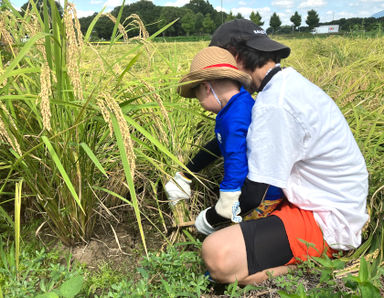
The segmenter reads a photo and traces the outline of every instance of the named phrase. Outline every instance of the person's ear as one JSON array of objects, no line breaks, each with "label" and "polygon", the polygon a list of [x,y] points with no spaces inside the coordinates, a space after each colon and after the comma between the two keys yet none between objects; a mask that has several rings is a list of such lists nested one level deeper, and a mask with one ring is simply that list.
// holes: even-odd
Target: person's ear
[{"label": "person's ear", "polygon": [[203,90],[204,94],[208,96],[210,93],[211,92],[210,87],[208,82],[203,82],[201,83]]}]

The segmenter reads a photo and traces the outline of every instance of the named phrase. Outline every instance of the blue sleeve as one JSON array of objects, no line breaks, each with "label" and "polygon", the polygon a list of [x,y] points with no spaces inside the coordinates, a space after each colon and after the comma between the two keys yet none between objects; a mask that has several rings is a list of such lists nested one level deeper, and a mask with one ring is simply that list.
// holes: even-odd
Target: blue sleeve
[{"label": "blue sleeve", "polygon": [[248,173],[247,150],[246,138],[251,119],[251,112],[253,104],[253,98],[251,102],[247,101],[238,103],[237,101],[226,114],[227,117],[218,125],[216,133],[221,133],[222,142],[219,145],[224,158],[224,177],[220,185],[220,191],[236,191],[240,190]]},{"label": "blue sleeve", "polygon": [[281,188],[280,188],[270,185],[269,189],[268,190],[266,195],[265,200],[276,200],[281,198],[285,195],[284,194]]}]

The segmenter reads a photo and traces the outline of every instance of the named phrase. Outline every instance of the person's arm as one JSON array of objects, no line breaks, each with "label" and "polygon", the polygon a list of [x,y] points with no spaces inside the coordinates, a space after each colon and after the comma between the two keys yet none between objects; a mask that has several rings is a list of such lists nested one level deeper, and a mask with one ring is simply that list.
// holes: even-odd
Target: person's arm
[{"label": "person's arm", "polygon": [[[200,172],[202,170],[217,159],[218,158],[222,156],[217,140],[214,138],[209,142],[201,149],[199,151],[193,158],[190,162],[188,162],[186,166],[191,172],[196,173]],[[184,172],[183,173],[187,178],[192,179],[192,175],[188,173]]]},{"label": "person's arm", "polygon": [[241,188],[248,173],[247,148],[247,134],[251,119],[251,112],[254,101],[248,93],[240,92],[237,98],[231,98],[234,100],[226,110],[224,114],[220,115],[216,118],[216,126],[215,130],[217,138],[220,142],[220,148],[224,157],[224,177],[220,185],[220,197],[215,206],[216,212],[220,215],[226,218],[232,219],[233,222],[240,222],[242,218],[237,215],[240,213],[239,204],[239,197],[241,193]]},{"label": "person's arm", "polygon": [[[241,189],[241,194],[239,198],[241,213],[240,215],[245,215],[251,211],[259,206],[263,199],[267,194],[268,190],[270,186],[267,184],[255,182],[250,180],[246,178],[244,183]],[[214,228],[220,227],[220,226],[228,224],[232,221],[221,216],[217,213],[215,208],[209,208],[206,212],[206,218],[208,223]]]},{"label": "person's arm", "polygon": [[[181,199],[189,199],[191,195],[191,191],[190,186],[193,177],[190,173],[184,172],[177,172],[172,179],[168,181],[165,185],[165,191],[169,200],[174,206]],[[196,173],[203,169],[219,157],[221,153],[216,139],[213,139],[200,150],[196,155],[186,166],[191,172]]]}]

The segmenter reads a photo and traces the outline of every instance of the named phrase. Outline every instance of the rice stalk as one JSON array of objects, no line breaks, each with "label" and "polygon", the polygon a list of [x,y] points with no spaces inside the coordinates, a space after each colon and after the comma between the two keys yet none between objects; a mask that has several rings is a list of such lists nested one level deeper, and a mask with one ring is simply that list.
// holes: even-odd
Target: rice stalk
[{"label": "rice stalk", "polygon": [[20,246],[20,232],[21,222],[20,218],[21,204],[21,198],[22,182],[24,181],[20,180],[22,181],[16,183],[15,192],[15,212],[14,210],[15,216],[15,259],[16,271],[18,274],[19,268]]},{"label": "rice stalk", "polygon": [[[337,279],[341,279],[349,275],[357,276],[359,272],[361,260],[360,259],[356,259],[348,264],[345,268],[337,270],[333,272],[335,276]],[[376,249],[375,251],[364,256],[364,259],[368,262],[372,262],[375,260],[379,257],[379,249]],[[383,266],[384,265],[384,261],[379,264],[379,266]]]},{"label": "rice stalk", "polygon": [[[148,90],[150,90],[152,96],[151,96],[156,102],[159,106],[160,107],[160,111],[166,122],[166,126],[169,130],[168,134],[172,137],[171,138],[172,145],[175,141],[173,135],[171,123],[169,118],[167,110],[165,108],[161,98],[157,92],[156,91],[154,87],[149,84],[144,80],[141,80],[141,83],[145,86],[146,86]],[[167,135],[163,128],[163,123],[161,123],[161,119],[155,115],[152,119],[153,119],[160,133],[163,142],[169,146],[169,143]],[[151,109],[149,110],[152,111],[152,115],[154,111],[155,110]]]}]

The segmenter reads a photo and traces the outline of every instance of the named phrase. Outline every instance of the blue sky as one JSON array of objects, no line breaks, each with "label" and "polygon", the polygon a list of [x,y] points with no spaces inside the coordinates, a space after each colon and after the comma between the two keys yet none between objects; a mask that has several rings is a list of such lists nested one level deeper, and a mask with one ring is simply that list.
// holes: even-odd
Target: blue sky
[{"label": "blue sky", "polygon": [[[290,25],[290,18],[297,10],[302,17],[302,25],[304,25],[308,10],[314,9],[319,13],[321,23],[335,19],[357,17],[369,17],[378,12],[384,9],[384,0],[289,0],[240,0],[236,1],[230,0],[208,0],[211,5],[219,11],[223,8],[228,14],[231,10],[233,14],[241,13],[244,17],[248,17],[252,11],[258,11],[261,15],[264,22],[264,27],[268,27],[270,16],[275,12],[279,15],[283,25]],[[112,9],[117,6],[121,5],[122,0],[74,0],[72,1],[76,6],[79,17],[90,15],[101,10],[105,5],[107,11]],[[164,6],[182,6],[190,1],[188,0],[153,0],[154,5]],[[21,7],[27,0],[11,0],[10,2],[17,8]],[[126,4],[136,2],[126,0]],[[61,4],[65,1],[60,0]]]}]

